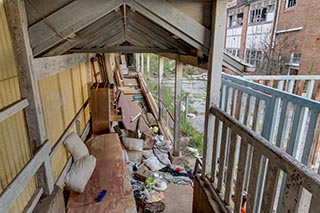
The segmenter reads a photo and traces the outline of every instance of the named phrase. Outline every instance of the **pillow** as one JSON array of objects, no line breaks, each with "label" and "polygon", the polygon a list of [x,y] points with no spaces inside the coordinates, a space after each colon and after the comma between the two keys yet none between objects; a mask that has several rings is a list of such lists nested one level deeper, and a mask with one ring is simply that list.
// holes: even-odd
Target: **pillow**
[{"label": "pillow", "polygon": [[85,156],[73,163],[73,164],[70,170],[67,174],[65,178],[65,182],[67,187],[72,190],[76,192],[81,193],[84,191],[85,187],[91,176],[95,168],[96,164],[96,159],[94,156],[90,155],[89,156]]},{"label": "pillow", "polygon": [[66,139],[65,138],[64,144],[66,148],[71,154],[73,158],[74,161],[76,161],[85,156],[89,156],[89,152],[86,146],[80,138],[75,132],[71,132],[73,133],[70,133]]}]

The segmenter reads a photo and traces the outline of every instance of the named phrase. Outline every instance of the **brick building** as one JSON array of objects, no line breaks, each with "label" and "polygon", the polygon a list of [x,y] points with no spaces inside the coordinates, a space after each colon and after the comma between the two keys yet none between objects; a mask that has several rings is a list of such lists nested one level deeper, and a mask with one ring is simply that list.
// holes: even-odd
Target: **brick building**
[{"label": "brick building", "polygon": [[320,57],[320,25],[318,24],[320,20],[319,12],[320,8],[319,0],[310,0],[306,1],[302,0],[234,0],[228,4],[228,15],[226,35],[226,50],[246,62],[256,66],[256,70],[272,74],[320,74],[320,63],[318,62]]},{"label": "brick building", "polygon": [[275,8],[276,0],[253,0],[249,1],[240,0],[229,3],[226,38],[226,50],[230,53],[240,58],[247,63],[256,66],[258,70],[265,70],[268,65],[267,60],[270,54],[270,49],[272,34],[274,26]]},{"label": "brick building", "polygon": [[320,64],[319,60],[320,56],[320,14],[319,16],[320,7],[319,0],[283,0],[279,2],[279,14],[277,28],[275,34],[276,36],[274,52],[278,52],[283,59],[285,67],[284,65],[283,74],[286,70],[292,74],[320,74]]}]

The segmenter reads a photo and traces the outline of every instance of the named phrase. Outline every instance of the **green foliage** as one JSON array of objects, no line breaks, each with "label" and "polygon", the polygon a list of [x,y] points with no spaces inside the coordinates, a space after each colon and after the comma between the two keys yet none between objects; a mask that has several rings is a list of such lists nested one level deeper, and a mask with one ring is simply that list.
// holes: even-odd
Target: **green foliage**
[{"label": "green foliage", "polygon": [[190,123],[185,121],[182,118],[181,126],[181,130],[184,135],[190,138],[190,144],[194,147],[198,149],[201,156],[203,149],[203,134],[200,133],[194,129]]},{"label": "green foliage", "polygon": [[[181,121],[180,126],[182,134],[190,138],[190,145],[199,150],[200,155],[202,154],[203,144],[203,135],[194,129],[190,123],[184,120],[183,114],[181,114]],[[151,71],[150,82],[150,91],[157,102],[158,90],[158,56],[151,53],[150,58],[150,67]],[[170,87],[163,87],[162,92],[162,98],[166,106],[171,114],[175,113],[174,112],[174,98],[174,94]],[[174,60],[166,59],[165,57],[164,64],[164,74],[163,79],[170,79],[174,78],[175,69],[175,64]],[[186,66],[184,66],[184,72],[187,77],[190,73],[191,75],[194,70],[194,68]],[[189,112],[192,113],[197,114],[197,111],[195,110],[189,105]],[[182,93],[182,97],[186,96]],[[146,61],[146,57],[145,59],[144,61]]]}]

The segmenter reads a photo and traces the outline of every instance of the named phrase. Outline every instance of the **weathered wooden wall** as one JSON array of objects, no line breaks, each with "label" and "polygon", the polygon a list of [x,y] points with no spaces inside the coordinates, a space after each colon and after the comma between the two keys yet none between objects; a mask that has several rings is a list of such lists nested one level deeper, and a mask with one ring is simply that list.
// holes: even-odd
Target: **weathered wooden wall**
[{"label": "weathered wooden wall", "polygon": [[[48,138],[51,142],[52,147],[54,146],[70,124],[78,112],[82,107],[88,98],[88,83],[89,83],[87,70],[89,66],[84,63],[84,64],[79,65],[60,73],[38,81],[45,124]],[[63,145],[61,146],[51,160],[55,181],[58,178],[67,161],[69,155]],[[88,106],[80,116],[78,124],[80,124],[80,132],[83,131],[90,118],[89,112],[89,108]],[[72,127],[72,131],[77,131],[76,124]]]},{"label": "weathered wooden wall", "polygon": [[[30,159],[31,155],[25,119],[23,111],[21,111],[0,123],[0,194],[6,186],[11,182],[16,175]],[[21,99],[21,97],[18,79],[16,64],[14,57],[14,55],[6,17],[2,0],[0,0],[0,110]],[[12,207],[9,212],[22,212],[25,206],[36,189],[36,184],[34,178],[32,180],[21,194],[19,198]]]}]

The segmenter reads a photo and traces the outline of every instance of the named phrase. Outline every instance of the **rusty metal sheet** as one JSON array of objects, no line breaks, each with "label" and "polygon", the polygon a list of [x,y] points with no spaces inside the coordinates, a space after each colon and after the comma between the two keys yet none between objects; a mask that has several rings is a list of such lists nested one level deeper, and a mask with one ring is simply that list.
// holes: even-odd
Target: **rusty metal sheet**
[{"label": "rusty metal sheet", "polygon": [[[121,144],[117,134],[107,134],[95,137],[94,139],[87,144],[90,154],[94,155],[97,159],[97,164],[95,170],[86,187],[84,192],[80,194],[72,192],[67,206],[67,212],[71,213],[88,212],[92,212],[97,213],[101,212],[116,213],[127,213],[136,212],[136,207],[130,180],[123,157]],[[101,202],[96,202],[95,199],[99,193],[103,189],[107,190],[107,194]]]}]

